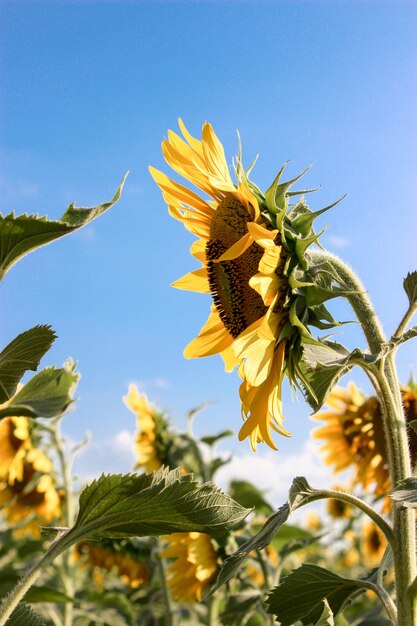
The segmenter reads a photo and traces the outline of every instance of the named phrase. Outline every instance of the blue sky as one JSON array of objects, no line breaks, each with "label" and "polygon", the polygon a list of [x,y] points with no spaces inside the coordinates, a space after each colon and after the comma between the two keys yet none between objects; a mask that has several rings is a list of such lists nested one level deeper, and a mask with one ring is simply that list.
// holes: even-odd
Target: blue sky
[{"label": "blue sky", "polygon": [[[0,7],[1,82],[0,193],[2,211],[37,212],[57,219],[72,200],[85,207],[111,198],[125,171],[131,169],[122,199],[109,213],[82,231],[31,254],[11,270],[1,287],[0,338],[3,346],[18,333],[38,323],[51,323],[60,337],[43,363],[62,363],[69,355],[78,361],[82,377],[77,411],[66,419],[66,433],[77,439],[88,429],[93,431],[97,455],[120,432],[133,429],[133,419],[120,400],[133,380],[181,424],[186,410],[204,401],[213,402],[197,421],[197,433],[241,426],[237,375],[225,375],[219,358],[185,361],[181,350],[196,335],[208,314],[209,298],[169,288],[170,283],[196,266],[188,251],[193,237],[171,218],[147,170],[148,163],[166,170],[159,145],[168,128],[176,128],[179,115],[196,135],[205,119],[210,121],[223,142],[230,162],[237,149],[236,128],[240,131],[247,164],[259,151],[260,157],[252,178],[265,189],[283,162],[290,158],[289,174],[296,174],[311,162],[315,165],[305,178],[309,186],[323,185],[309,200],[315,210],[348,193],[342,204],[322,218],[321,225],[331,224],[322,242],[356,268],[369,290],[387,331],[393,329],[406,309],[401,279],[416,267],[417,187],[417,70],[416,3],[399,1],[185,2],[29,2],[1,0]],[[311,428],[308,409],[301,400],[293,405],[288,391],[284,392],[288,427],[294,439],[280,441],[279,463],[302,448]],[[408,346],[400,354],[400,373],[407,378],[415,347]],[[345,327],[346,341],[352,346],[363,341],[354,327]],[[339,305],[333,310],[344,319],[351,319],[350,311]],[[247,444],[230,444],[239,455],[249,453]]]}]

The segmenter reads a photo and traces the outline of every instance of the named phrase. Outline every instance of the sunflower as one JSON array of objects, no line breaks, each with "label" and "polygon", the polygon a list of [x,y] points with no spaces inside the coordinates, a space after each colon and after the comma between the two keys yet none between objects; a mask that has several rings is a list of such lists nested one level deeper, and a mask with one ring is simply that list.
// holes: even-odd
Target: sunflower
[{"label": "sunflower", "polygon": [[106,547],[100,546],[88,541],[77,544],[74,555],[75,559],[80,561],[83,565],[92,569],[94,580],[101,585],[104,581],[104,577],[103,572],[114,572],[124,583],[132,588],[136,588],[149,581],[150,575],[148,569],[145,564],[131,555]]},{"label": "sunflower", "polygon": [[[339,519],[345,518],[349,519],[351,516],[352,508],[349,504],[344,501],[334,498],[329,498],[326,502],[327,511],[331,517]],[[332,490],[340,491],[344,491],[344,488],[340,486],[335,486]]]},{"label": "sunflower", "polygon": [[151,406],[145,394],[140,394],[136,386],[132,384],[129,387],[128,393],[123,399],[127,407],[136,415],[138,432],[135,436],[135,450],[137,457],[137,462],[135,469],[142,468],[147,472],[151,472],[158,469],[164,464],[165,458],[164,452],[165,448],[166,423],[161,413]]},{"label": "sunflower", "polygon": [[200,601],[203,589],[216,578],[218,570],[218,560],[216,551],[210,537],[203,533],[191,532],[189,533],[176,533],[165,537],[169,545],[161,552],[161,556],[174,560],[168,568],[168,583],[173,599],[184,602]]},{"label": "sunflower", "polygon": [[173,170],[201,190],[209,198],[204,198],[155,169],[150,167],[151,174],[161,189],[170,214],[198,238],[191,247],[191,254],[203,265],[172,284],[177,288],[211,294],[212,304],[210,315],[198,336],[185,348],[184,356],[191,358],[221,354],[228,372],[237,367],[241,378],[240,397],[244,422],[238,439],[249,438],[254,450],[258,442],[264,442],[276,450],[271,431],[289,436],[283,425],[281,390],[283,378],[287,376],[292,384],[310,386],[300,366],[302,337],[311,337],[308,325],[316,325],[321,328],[333,326],[335,322],[322,304],[329,295],[321,286],[320,297],[309,273],[307,247],[318,238],[312,227],[315,217],[330,207],[314,213],[309,210],[303,197],[290,206],[290,198],[304,192],[290,192],[291,187],[305,172],[290,182],[279,183],[284,167],[264,195],[249,179],[250,170],[243,170],[240,151],[236,163],[237,184],[233,182],[222,145],[208,122],[203,125],[201,141],[191,136],[180,119],[179,123],[184,139],[170,130],[162,145],[164,157]]},{"label": "sunflower", "polygon": [[[365,491],[372,489],[376,497],[385,496],[391,489],[384,430],[380,405],[376,396],[365,397],[354,383],[350,382],[347,388],[335,387],[325,400],[331,410],[320,412],[314,415],[314,419],[325,422],[325,426],[317,429],[312,433],[314,438],[327,441],[321,448],[325,456],[325,464],[333,466],[335,474],[353,467],[352,485],[361,485]],[[417,392],[411,381],[407,386],[401,388],[407,424],[409,424],[417,418]],[[411,427],[409,431],[411,456],[415,465],[417,459],[417,436]],[[390,505],[388,497],[384,501],[384,511],[388,510]]]},{"label": "sunflower", "polygon": [[362,527],[363,553],[367,567],[373,567],[379,565],[380,562],[387,546],[387,542],[385,537],[381,530],[371,521],[366,521]]},{"label": "sunflower", "polygon": [[32,446],[30,438],[29,425],[29,420],[25,417],[8,417],[0,421],[0,481],[9,481],[14,482],[15,479],[22,480],[23,476],[23,471],[24,459],[27,452]]},{"label": "sunflower", "polygon": [[14,532],[16,536],[32,535],[39,536],[40,532],[39,527],[42,523],[49,522],[60,517],[61,511],[60,496],[56,488],[54,480],[51,474],[52,470],[52,463],[41,450],[33,448],[27,451],[22,466],[22,473],[0,483],[0,505],[4,516],[9,523],[16,526]]}]

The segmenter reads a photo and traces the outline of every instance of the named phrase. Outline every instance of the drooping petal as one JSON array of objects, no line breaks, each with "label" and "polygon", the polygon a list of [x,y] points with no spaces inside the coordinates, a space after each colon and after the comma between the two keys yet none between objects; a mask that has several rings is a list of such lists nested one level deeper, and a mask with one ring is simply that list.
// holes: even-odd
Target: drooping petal
[{"label": "drooping petal", "polygon": [[188,344],[184,351],[185,358],[195,358],[213,355],[222,352],[233,343],[233,338],[226,330],[216,310],[213,309],[207,321],[196,338]]}]

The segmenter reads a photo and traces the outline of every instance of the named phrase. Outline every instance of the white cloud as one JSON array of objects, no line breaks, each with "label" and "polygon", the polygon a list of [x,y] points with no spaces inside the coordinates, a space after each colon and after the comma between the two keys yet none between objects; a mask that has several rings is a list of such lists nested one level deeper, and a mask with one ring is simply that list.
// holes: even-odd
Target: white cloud
[{"label": "white cloud", "polygon": [[277,507],[283,504],[287,498],[289,488],[295,476],[304,476],[313,487],[330,487],[333,481],[328,469],[324,465],[315,443],[311,441],[306,441],[299,451],[284,455],[280,452],[268,451],[264,453],[249,453],[242,455],[235,455],[229,464],[220,469],[216,476],[216,480],[222,488],[227,488],[228,483],[234,479],[248,480],[263,492],[266,498],[271,504]]},{"label": "white cloud", "polygon": [[328,242],[334,246],[338,248],[343,248],[348,246],[349,244],[349,240],[345,237],[333,234],[331,234],[327,236],[327,238]]},{"label": "white cloud", "polygon": [[101,441],[93,441],[85,448],[81,450],[74,463],[74,474],[76,474],[79,481],[83,483],[97,477],[102,473],[126,473],[131,472],[135,464],[134,441],[134,434],[127,430],[121,430],[112,437]]}]

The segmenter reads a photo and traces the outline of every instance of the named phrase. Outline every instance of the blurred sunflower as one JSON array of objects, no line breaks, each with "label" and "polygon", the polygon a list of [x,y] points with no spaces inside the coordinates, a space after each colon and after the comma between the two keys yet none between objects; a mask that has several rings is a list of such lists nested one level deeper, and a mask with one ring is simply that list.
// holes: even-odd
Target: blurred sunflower
[{"label": "blurred sunflower", "polygon": [[387,546],[387,542],[381,530],[371,521],[366,521],[362,528],[363,552],[364,558],[367,566],[370,567],[376,566],[380,564],[381,560]]},{"label": "blurred sunflower", "polygon": [[140,394],[136,386],[132,384],[129,386],[128,393],[123,399],[127,407],[136,415],[138,431],[135,436],[135,443],[134,447],[137,457],[137,462],[135,469],[142,468],[147,472],[151,472],[161,467],[166,460],[166,446],[167,424],[161,413],[151,406],[145,394]]},{"label": "blurred sunflower", "polygon": [[[327,441],[321,448],[325,456],[325,463],[332,466],[336,474],[351,467],[354,469],[352,480],[354,485],[361,485],[365,491],[371,488],[376,497],[384,496],[390,491],[391,487],[381,411],[378,399],[374,396],[365,397],[352,381],[347,388],[335,387],[327,397],[326,403],[331,410],[320,412],[314,415],[314,419],[325,422],[324,426],[313,431],[313,438]],[[401,388],[405,410],[406,418],[408,424],[417,418],[417,391],[413,382]],[[414,465],[417,460],[417,436],[413,429],[409,429],[411,455]],[[388,497],[384,502],[384,511],[388,510],[390,505]]]},{"label": "blurred sunflower", "polygon": [[22,480],[23,476],[23,472],[24,458],[28,450],[32,447],[29,429],[29,420],[25,417],[8,417],[0,421],[0,481],[9,480],[13,482],[15,479]]},{"label": "blurred sunflower", "polygon": [[150,575],[148,569],[145,564],[132,556],[123,552],[93,544],[92,542],[85,541],[77,544],[74,554],[74,558],[80,561],[83,565],[92,569],[95,582],[101,586],[104,582],[106,572],[112,572],[119,576],[123,583],[134,589],[149,581]]},{"label": "blurred sunflower", "polygon": [[161,189],[170,214],[199,238],[191,247],[191,253],[203,266],[173,283],[177,288],[211,294],[213,302],[210,315],[197,338],[188,345],[184,353],[187,358],[222,354],[228,372],[236,366],[243,381],[240,388],[243,424],[239,434],[240,441],[248,437],[254,450],[258,442],[265,442],[276,450],[271,431],[288,436],[283,424],[281,389],[283,378],[287,376],[292,384],[310,386],[300,365],[302,337],[311,337],[308,324],[327,329],[336,323],[322,304],[330,296],[321,285],[319,292],[309,274],[309,263],[306,248],[318,238],[312,227],[315,218],[329,207],[315,213],[310,211],[302,198],[290,206],[290,198],[305,192],[293,192],[289,189],[304,173],[289,182],[279,183],[284,167],[264,195],[248,177],[252,167],[244,171],[240,152],[235,167],[237,185],[231,178],[223,147],[210,124],[203,124],[201,141],[191,136],[180,119],[179,123],[184,139],[170,130],[162,145],[164,157],[173,170],[197,187],[208,196],[207,200],[154,168],[150,168],[152,176]]},{"label": "blurred sunflower", "polygon": [[51,462],[41,450],[33,448],[27,451],[22,462],[21,473],[12,477],[0,483],[0,506],[4,507],[1,512],[9,523],[18,527],[13,531],[16,536],[32,535],[39,536],[40,532],[39,526],[46,522],[60,518],[61,508],[60,496],[52,476],[53,467]]},{"label": "blurred sunflower", "polygon": [[216,578],[218,570],[218,560],[216,551],[210,537],[203,533],[191,532],[189,533],[175,533],[164,538],[168,541],[168,546],[161,552],[161,556],[173,560],[168,569],[168,583],[173,599],[184,602],[192,602],[201,600],[203,589]]},{"label": "blurred sunflower", "polygon": [[[326,505],[327,511],[331,517],[340,519],[344,518],[348,519],[351,517],[352,507],[347,503],[341,500],[334,498],[330,498],[326,500]],[[344,491],[344,488],[340,486],[334,486],[332,490],[340,491]]]}]

